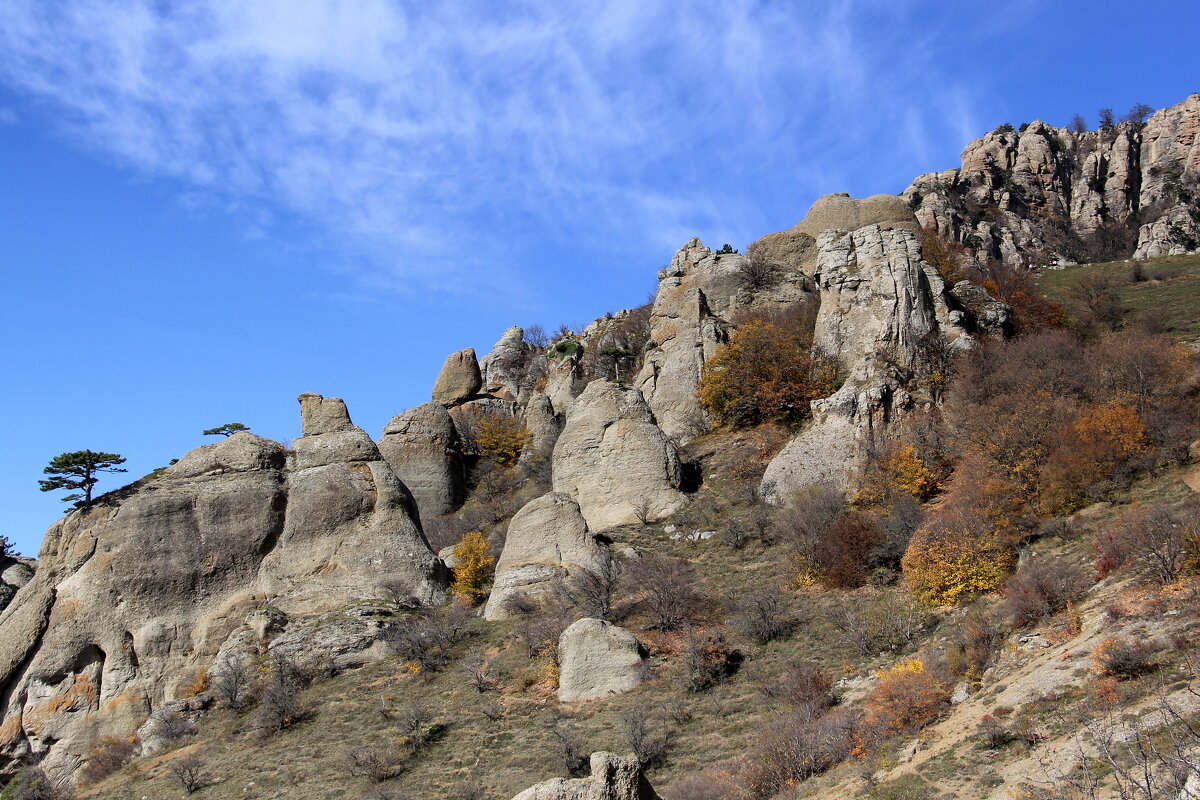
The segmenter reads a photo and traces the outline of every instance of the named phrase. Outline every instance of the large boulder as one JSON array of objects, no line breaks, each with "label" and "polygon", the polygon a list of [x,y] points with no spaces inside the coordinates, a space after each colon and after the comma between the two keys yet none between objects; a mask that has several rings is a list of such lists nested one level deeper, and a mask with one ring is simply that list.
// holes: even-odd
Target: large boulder
[{"label": "large boulder", "polygon": [[644,659],[643,648],[632,633],[609,622],[592,618],[584,618],[573,623],[561,634],[558,647],[560,673],[557,697],[562,702],[596,699],[628,691],[642,684],[644,677]]},{"label": "large boulder", "polygon": [[919,224],[908,202],[901,195],[879,194],[862,199],[854,198],[844,192],[819,197],[811,206],[804,219],[791,229],[792,234],[805,234],[815,238],[828,229],[854,230],[871,225],[916,231]]},{"label": "large boulder", "polygon": [[449,412],[441,404],[430,402],[395,416],[383,430],[377,446],[390,467],[413,495],[424,524],[457,508],[465,491],[465,472],[459,435]]},{"label": "large boulder", "polygon": [[[886,435],[886,427],[906,410],[912,398],[902,389],[903,376],[920,365],[926,337],[937,337],[955,349],[971,346],[969,312],[955,304],[940,274],[921,259],[920,243],[911,231],[871,225],[853,232],[828,230],[820,235],[816,277],[821,296],[814,334],[814,346],[836,356],[845,383],[832,396],[813,402],[813,421],[772,460],[764,475],[761,490],[766,499],[776,503],[801,486],[822,483],[848,490],[867,455]],[[1006,306],[976,301],[998,319],[994,324],[1003,328]]]},{"label": "large boulder", "polygon": [[621,756],[605,752],[591,754],[590,763],[591,773],[588,778],[576,779],[557,778],[535,785],[515,796],[512,800],[661,800],[648,781],[637,758],[633,755]]},{"label": "large boulder", "polygon": [[515,326],[507,329],[501,338],[479,364],[482,377],[482,392],[501,399],[514,400],[523,404],[527,402],[535,386],[544,381],[547,375],[547,360],[545,354],[524,339],[524,330]]},{"label": "large boulder", "polygon": [[466,348],[448,356],[434,384],[432,395],[432,401],[448,408],[458,405],[479,393],[482,386],[482,377],[474,348]]},{"label": "large boulder", "polygon": [[[290,455],[277,443],[244,432],[190,452],[170,467],[99,499],[91,509],[71,512],[48,529],[35,575],[0,615],[0,694],[4,699],[0,756],[37,758],[52,774],[68,776],[82,765],[91,746],[102,736],[132,736],[152,712],[188,693],[231,639],[270,643],[291,629],[290,642],[310,641],[309,653],[328,652],[341,664],[362,663],[378,634],[365,620],[312,627],[307,639],[296,627],[315,617],[375,603],[381,581],[399,578],[407,582],[414,595],[430,602],[444,597],[448,575],[423,538],[407,492],[362,431],[354,427],[340,400],[307,394],[301,398],[303,435]],[[255,622],[267,609],[275,622],[267,628]]]},{"label": "large boulder", "polygon": [[8,605],[15,596],[17,591],[31,581],[36,569],[36,560],[15,556],[0,556],[0,613]]},{"label": "large boulder", "polygon": [[549,493],[526,504],[510,521],[503,551],[496,565],[492,590],[483,615],[488,620],[506,619],[511,615],[510,604],[517,598],[537,599],[552,592],[557,581],[582,570],[599,571],[608,555],[590,532],[577,503],[565,494]]},{"label": "large boulder", "polygon": [[652,519],[659,519],[680,509],[687,501],[680,491],[682,469],[676,448],[654,421],[654,417],[640,391],[599,379],[591,383],[572,405],[563,430],[555,445],[552,460],[554,489],[571,497],[578,503],[583,517],[593,532],[638,521],[638,514],[643,511]]}]

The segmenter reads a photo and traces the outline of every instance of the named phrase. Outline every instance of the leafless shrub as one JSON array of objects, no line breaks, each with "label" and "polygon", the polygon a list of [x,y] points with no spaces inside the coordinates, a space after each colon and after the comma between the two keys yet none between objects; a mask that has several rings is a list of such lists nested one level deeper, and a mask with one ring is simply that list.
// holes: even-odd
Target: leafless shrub
[{"label": "leafless shrub", "polygon": [[780,270],[773,264],[759,256],[753,256],[743,260],[739,266],[738,270],[748,286],[754,289],[768,288],[778,280]]},{"label": "leafless shrub", "polygon": [[405,757],[389,744],[381,746],[351,748],[346,753],[347,765],[351,775],[367,778],[375,784],[394,778],[403,773],[407,765]]},{"label": "leafless shrub", "polygon": [[421,605],[416,593],[411,580],[399,575],[389,575],[382,578],[378,583],[376,588],[383,599],[390,603],[398,610],[415,608]]},{"label": "leafless shrub", "polygon": [[467,635],[467,628],[473,617],[472,611],[459,603],[452,602],[437,609],[422,609],[411,617],[389,628],[385,633],[384,638],[394,652],[416,672],[426,678],[449,665],[453,659],[455,650]]},{"label": "leafless shrub", "polygon": [[468,682],[480,694],[497,690],[497,683],[491,672],[490,661],[482,654],[477,654],[468,662],[467,669]]},{"label": "leafless shrub", "polygon": [[1094,669],[1098,674],[1123,680],[1134,678],[1151,670],[1155,649],[1140,640],[1124,636],[1115,636],[1104,640],[1093,650],[1092,657]]},{"label": "leafless shrub", "polygon": [[205,759],[195,754],[189,754],[173,761],[169,764],[168,768],[186,794],[191,794],[213,783],[212,778],[205,772],[207,764]]},{"label": "leafless shrub", "polygon": [[800,489],[791,496],[787,504],[777,513],[775,525],[775,536],[780,542],[799,555],[812,560],[815,556],[814,550],[828,528],[844,513],[846,504],[845,497],[833,487],[825,484],[816,484]]},{"label": "leafless shrub", "polygon": [[952,644],[948,651],[948,666],[953,673],[977,679],[990,664],[994,655],[1009,632],[1002,618],[1008,618],[1004,611],[981,603],[971,607],[962,622],[950,633]]},{"label": "leafless shrub", "polygon": [[635,516],[642,525],[649,524],[653,517],[653,512],[654,506],[651,497],[644,496],[637,500],[633,506],[633,511]]},{"label": "leafless shrub", "polygon": [[283,730],[307,718],[310,712],[299,695],[305,684],[305,677],[295,662],[283,654],[277,653],[272,656],[270,664],[258,692],[258,703],[251,720],[252,726],[262,734],[269,734]]},{"label": "leafless shrub", "polygon": [[618,718],[617,727],[628,748],[644,767],[650,767],[660,762],[665,756],[669,748],[672,732],[666,724],[645,705],[634,705],[624,711]]},{"label": "leafless shrub", "polygon": [[1094,543],[1096,571],[1102,575],[1129,564],[1158,583],[1165,585],[1180,577],[1189,557],[1200,544],[1200,525],[1195,508],[1183,506],[1174,508],[1159,504],[1137,509],[1127,514]]},{"label": "leafless shrub", "polygon": [[697,591],[698,577],[687,561],[655,554],[645,556],[630,563],[627,572],[631,587],[643,592],[642,603],[655,619],[655,627],[661,630],[676,630],[693,621],[700,614],[702,599]]},{"label": "leafless shrub", "polygon": [[1004,584],[1003,590],[1006,600],[1006,606],[1014,625],[1020,626],[1029,624],[1054,614],[1081,597],[1086,590],[1089,582],[1082,569],[1062,559],[1042,556],[1029,558],[1019,568]]},{"label": "leafless shrub", "polygon": [[524,331],[523,340],[533,347],[543,351],[550,344],[550,338],[542,325],[538,324],[534,324],[527,327]]},{"label": "leafless shrub", "polygon": [[230,652],[225,652],[209,672],[209,684],[219,702],[236,711],[242,711],[248,706],[253,696],[255,685],[254,671],[246,658]]},{"label": "leafless shrub", "polygon": [[682,658],[684,666],[685,685],[689,692],[700,692],[712,687],[728,676],[736,672],[743,660],[742,652],[729,646],[721,630],[701,632],[689,627],[684,636]]},{"label": "leafless shrub", "polygon": [[808,779],[835,765],[849,755],[856,722],[855,717],[846,709],[837,709],[815,719],[805,712],[794,712],[783,715],[766,726],[748,760],[748,765],[739,778],[748,796],[760,800],[774,796],[786,788]]},{"label": "leafless shrub", "polygon": [[588,773],[589,754],[585,751],[584,746],[572,729],[562,722],[550,726],[550,731],[554,738],[554,749],[567,776],[571,778],[583,776]]},{"label": "leafless shrub", "polygon": [[471,781],[463,781],[455,784],[449,788],[447,795],[447,800],[486,800],[485,788],[477,782]]},{"label": "leafless shrub", "polygon": [[410,700],[392,714],[394,726],[399,733],[403,742],[413,756],[417,756],[439,731],[440,726],[436,724],[433,712],[421,700]]},{"label": "leafless shrub", "polygon": [[662,790],[662,795],[669,800],[734,800],[742,796],[728,772],[714,768],[681,778],[671,783]]},{"label": "leafless shrub", "polygon": [[385,790],[377,789],[363,794],[363,800],[416,800],[415,796],[409,792],[404,790],[392,789]]},{"label": "leafless shrub", "polygon": [[827,671],[813,664],[802,663],[791,667],[776,679],[765,684],[762,689],[764,696],[774,704],[786,706],[789,710],[805,713],[814,718],[820,716],[835,704],[832,678]]},{"label": "leafless shrub", "polygon": [[27,766],[18,770],[0,795],[7,800],[55,800],[72,800],[75,796],[68,779],[52,776],[39,766]]},{"label": "leafless shrub", "polygon": [[167,707],[162,707],[152,712],[140,736],[145,740],[153,739],[168,744],[172,744],[186,737],[196,734],[198,730],[196,723],[175,709]]},{"label": "leafless shrub", "polygon": [[559,605],[546,605],[540,613],[524,617],[515,627],[515,632],[525,646],[527,658],[532,659],[543,653],[554,652],[563,631],[570,625],[574,618],[566,609]]},{"label": "leafless shrub", "polygon": [[912,644],[929,623],[930,618],[927,612],[909,596],[889,593],[870,597],[858,596],[852,598],[840,597],[835,599],[830,610],[830,620],[838,630],[843,640],[862,655],[872,655],[887,651],[898,651]]},{"label": "leafless shrub", "polygon": [[763,587],[740,596],[733,601],[733,625],[738,632],[760,645],[765,645],[788,634],[792,628],[793,622],[780,598],[780,591],[767,587]]},{"label": "leafless shrub", "polygon": [[586,616],[608,621],[612,619],[614,606],[624,569],[622,562],[612,555],[605,554],[596,569],[580,568],[570,575],[556,580],[555,585],[557,593],[569,604]]},{"label": "leafless shrub", "polygon": [[505,718],[506,714],[504,705],[500,700],[496,699],[484,703],[480,708],[481,713],[491,722],[500,722]]},{"label": "leafless shrub", "polygon": [[91,749],[82,772],[83,778],[90,783],[98,782],[120,769],[131,761],[136,753],[137,749],[134,739],[111,736],[107,736],[99,739]]}]

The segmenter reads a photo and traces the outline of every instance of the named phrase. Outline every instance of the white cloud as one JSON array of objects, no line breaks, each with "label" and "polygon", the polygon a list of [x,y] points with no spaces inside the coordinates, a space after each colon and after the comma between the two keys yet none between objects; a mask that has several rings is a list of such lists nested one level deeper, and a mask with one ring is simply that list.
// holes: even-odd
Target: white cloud
[{"label": "white cloud", "polygon": [[[503,286],[520,263],[497,264],[496,251],[513,252],[538,236],[593,245],[618,240],[671,248],[695,233],[725,238],[761,232],[782,185],[797,197],[845,188],[837,182],[858,165],[916,151],[926,130],[959,127],[971,112],[949,76],[935,76],[936,30],[917,43],[898,22],[909,10],[886,2],[781,3],[620,0],[599,3],[529,2],[517,7],[480,0],[442,4],[325,0],[212,0],[179,4],[157,0],[10,0],[0,11],[0,79],[29,96],[50,102],[62,127],[76,140],[148,173],[179,180],[190,208],[206,206],[199,194],[247,212],[249,235],[261,235],[277,212],[304,219],[327,242],[368,254],[375,273],[360,277],[374,286],[407,286],[412,278],[450,291],[467,279]],[[944,109],[919,106],[930,81],[950,87]]]}]

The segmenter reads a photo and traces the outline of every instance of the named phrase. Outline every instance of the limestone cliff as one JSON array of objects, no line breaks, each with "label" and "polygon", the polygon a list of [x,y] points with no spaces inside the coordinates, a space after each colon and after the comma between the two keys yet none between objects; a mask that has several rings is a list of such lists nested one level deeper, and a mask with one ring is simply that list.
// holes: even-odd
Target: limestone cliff
[{"label": "limestone cliff", "polygon": [[[80,766],[93,740],[104,735],[130,736],[153,710],[185,694],[211,664],[225,642],[251,629],[255,613],[268,608],[278,621],[267,641],[303,630],[302,620],[374,600],[382,579],[401,579],[422,602],[440,601],[447,585],[446,569],[430,550],[413,513],[412,499],[364,431],[352,425],[340,399],[302,395],[303,434],[288,453],[277,443],[244,432],[190,452],[178,462],[55,522],[46,533],[37,572],[0,617],[0,701],[3,714],[0,754],[12,758],[30,754],[55,773],[70,774]],[[331,623],[365,648],[374,639],[358,629],[370,624],[360,618],[335,616]],[[343,665],[372,657],[342,652]]]},{"label": "limestone cliff", "polygon": [[1200,94],[1193,94],[1181,103],[1154,113],[1144,124],[1124,122],[1100,131],[1073,132],[1037,121],[1015,130],[1005,125],[970,143],[962,153],[960,168],[919,176],[903,193],[922,224],[972,248],[981,259],[1001,258],[1014,263],[1049,264],[1056,261],[1098,260],[1188,253],[1200,251]]}]

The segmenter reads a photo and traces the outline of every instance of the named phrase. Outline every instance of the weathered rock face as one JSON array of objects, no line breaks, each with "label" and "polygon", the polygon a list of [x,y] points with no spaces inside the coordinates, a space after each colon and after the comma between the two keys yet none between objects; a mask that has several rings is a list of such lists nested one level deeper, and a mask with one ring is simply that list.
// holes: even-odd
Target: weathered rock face
[{"label": "weathered rock face", "polygon": [[0,613],[5,609],[12,600],[18,590],[32,580],[36,567],[36,560],[13,556],[11,557],[0,557]]},{"label": "weathered rock face", "polygon": [[866,198],[854,198],[845,193],[827,194],[815,201],[802,221],[789,231],[796,234],[806,234],[816,239],[825,230],[854,230],[871,225],[900,229],[915,230],[920,226],[908,202],[898,195],[879,194]]},{"label": "weathered rock face", "polygon": [[584,618],[573,623],[561,634],[558,647],[560,670],[558,699],[563,702],[602,698],[631,690],[642,683],[644,658],[642,646],[632,633],[611,623],[592,618]]},{"label": "weathered rock face", "polygon": [[482,386],[482,377],[474,349],[468,348],[449,355],[435,382],[432,394],[432,401],[448,408],[458,405],[479,393]]},{"label": "weathered rock face", "polygon": [[522,404],[527,403],[535,385],[543,381],[547,374],[547,359],[544,352],[525,341],[523,328],[513,326],[507,329],[488,355],[479,363],[482,376],[482,391],[497,398],[516,401]]},{"label": "weathered rock face", "polygon": [[538,784],[518,794],[512,800],[661,800],[644,775],[636,756],[618,756],[612,753],[598,752],[590,756],[591,777],[580,779],[555,779]]},{"label": "weathered rock face", "polygon": [[[954,348],[970,347],[974,316],[955,300],[936,271],[921,260],[919,241],[911,231],[870,226],[852,232],[827,230],[820,237],[816,275],[821,297],[814,333],[814,345],[837,357],[846,382],[833,396],[813,403],[814,422],[774,457],[763,478],[762,493],[768,500],[777,501],[803,485],[823,483],[846,489],[872,444],[878,444],[884,426],[909,405],[908,394],[902,390],[901,373],[919,365],[924,336],[943,337]],[[988,325],[1000,329],[1006,322],[1007,307],[973,296],[975,304],[987,312]]]},{"label": "weathered rock face", "polygon": [[753,310],[761,312],[805,302],[811,294],[811,281],[801,273],[800,253],[807,253],[803,241],[807,235],[771,234],[790,241],[755,242],[753,253],[769,261],[773,275],[757,284],[748,272],[750,257],[735,254],[714,253],[697,239],[690,240],[674,255],[670,266],[661,271],[650,319],[650,343],[634,385],[642,392],[664,432],[684,442],[705,432],[710,423],[695,394],[704,362],[713,356],[736,326],[738,314]]},{"label": "weathered rock face", "polygon": [[[69,774],[79,767],[96,737],[132,735],[153,710],[177,698],[230,639],[252,636],[254,611],[269,604],[281,620],[267,640],[283,634],[302,639],[302,616],[332,613],[376,596],[382,578],[400,576],[409,581],[415,595],[431,602],[445,594],[446,569],[430,551],[413,516],[409,495],[363,432],[352,425],[341,401],[307,394],[301,398],[303,436],[289,456],[279,444],[244,432],[194,450],[172,466],[102,499],[89,511],[74,511],[50,527],[43,544],[39,570],[0,617],[0,687],[4,720],[0,756],[36,755],[51,772]],[[343,645],[326,644],[344,664],[359,658],[342,637]],[[336,629],[370,629],[366,620],[350,618]]]},{"label": "weathered rock face", "polygon": [[1194,94],[1178,105],[1158,111],[1143,126],[1127,121],[1106,130],[1075,133],[1035,121],[1020,131],[998,129],[973,142],[963,151],[960,168],[918,177],[902,195],[915,207],[918,221],[945,236],[970,246],[980,259],[1003,258],[1011,262],[1048,263],[1057,259],[1070,261],[1193,252],[1200,248],[1200,123],[1200,94]]},{"label": "weathered rock face", "polygon": [[549,397],[543,393],[535,391],[530,398],[524,410],[524,423],[530,434],[530,440],[527,452],[533,455],[544,458],[550,456],[562,428],[562,422]]},{"label": "weathered rock face", "polygon": [[510,617],[509,603],[518,598],[536,599],[553,591],[556,581],[584,569],[598,571],[609,554],[591,534],[576,502],[566,495],[551,493],[527,503],[510,521],[503,551],[496,565],[494,583],[483,617],[491,621]]},{"label": "weathered rock face", "polygon": [[679,490],[681,482],[681,464],[675,447],[654,422],[654,417],[640,391],[601,380],[592,382],[573,404],[553,452],[553,484],[555,491],[566,494],[578,502],[583,517],[593,532],[637,521],[636,509],[644,503],[650,518],[657,519],[674,512],[686,504],[686,498]]},{"label": "weathered rock face", "polygon": [[465,491],[465,475],[459,436],[451,415],[442,405],[430,402],[419,406],[393,418],[383,430],[377,446],[390,467],[413,495],[422,520],[426,523],[457,508]]}]

